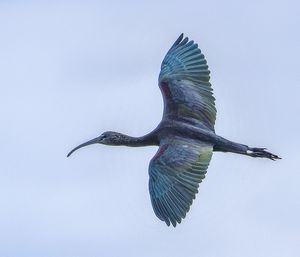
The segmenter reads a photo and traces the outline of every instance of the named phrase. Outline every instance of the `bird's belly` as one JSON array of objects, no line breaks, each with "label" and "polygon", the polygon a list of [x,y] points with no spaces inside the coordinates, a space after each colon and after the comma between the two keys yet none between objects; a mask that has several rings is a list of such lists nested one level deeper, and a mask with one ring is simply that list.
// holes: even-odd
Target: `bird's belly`
[{"label": "bird's belly", "polygon": [[179,136],[184,138],[188,138],[207,142],[214,144],[217,140],[218,136],[213,131],[209,129],[204,126],[197,126],[184,122],[172,120],[172,121],[165,122],[161,127],[161,134],[163,137],[172,135],[173,136]]}]

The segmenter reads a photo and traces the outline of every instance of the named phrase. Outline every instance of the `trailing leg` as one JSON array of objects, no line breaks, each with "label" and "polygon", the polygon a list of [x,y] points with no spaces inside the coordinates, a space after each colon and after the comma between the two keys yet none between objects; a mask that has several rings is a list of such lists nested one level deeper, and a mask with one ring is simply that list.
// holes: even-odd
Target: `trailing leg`
[{"label": "trailing leg", "polygon": [[280,157],[267,151],[266,152],[266,148],[254,148],[248,147],[247,154],[248,155],[252,157],[256,157],[267,158],[272,160],[281,159]]},{"label": "trailing leg", "polygon": [[272,160],[281,159],[281,158],[276,155],[266,151],[266,148],[253,148],[243,144],[237,143],[234,142],[226,139],[219,136],[218,135],[214,146],[214,151],[230,152],[234,153],[241,154],[253,157],[267,158]]}]

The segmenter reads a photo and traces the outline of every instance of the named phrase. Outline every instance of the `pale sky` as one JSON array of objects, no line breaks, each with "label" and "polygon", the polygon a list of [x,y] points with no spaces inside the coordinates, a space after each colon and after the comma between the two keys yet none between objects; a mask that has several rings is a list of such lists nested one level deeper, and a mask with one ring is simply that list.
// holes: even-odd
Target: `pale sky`
[{"label": "pale sky", "polygon": [[[0,111],[1,115],[0,182],[0,257],[88,257],[149,256],[260,257],[300,256],[300,171],[299,167],[300,95],[300,33],[299,1],[237,1],[122,1],[4,1],[0,2]],[[99,135],[108,129],[136,136],[146,134],[156,127],[162,116],[162,99],[157,84],[157,80],[161,62],[166,52],[181,32],[198,43],[210,66],[217,110],[216,132],[223,137],[252,146],[264,147],[284,158],[277,162],[226,153],[214,154],[205,179],[186,219],[176,228],[168,227],[156,217],[152,209],[148,189],[148,164],[158,147],[132,148],[96,145],[85,148],[66,159],[66,154],[75,146]]]}]

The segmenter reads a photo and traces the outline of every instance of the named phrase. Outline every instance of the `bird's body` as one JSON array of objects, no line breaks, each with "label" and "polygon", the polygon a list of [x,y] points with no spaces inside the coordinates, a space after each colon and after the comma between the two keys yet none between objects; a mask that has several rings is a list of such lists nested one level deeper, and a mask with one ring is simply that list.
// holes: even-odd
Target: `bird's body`
[{"label": "bird's body", "polygon": [[132,137],[119,133],[109,131],[73,149],[68,155],[69,156],[77,149],[91,144],[98,143],[109,145],[122,145],[135,147],[151,145],[156,145],[160,148],[149,163],[149,188],[153,209],[158,218],[170,225],[176,226],[187,213],[198,190],[199,183],[204,179],[213,151],[231,152],[254,157],[262,157],[274,160],[279,158],[278,156],[266,151],[265,148],[254,148],[228,140],[216,134],[214,128],[216,116],[215,100],[212,91],[207,63],[197,44],[184,38],[182,33],[170,49],[163,60],[159,77],[159,85],[164,101],[164,111],[162,120],[152,132],[142,137]]}]

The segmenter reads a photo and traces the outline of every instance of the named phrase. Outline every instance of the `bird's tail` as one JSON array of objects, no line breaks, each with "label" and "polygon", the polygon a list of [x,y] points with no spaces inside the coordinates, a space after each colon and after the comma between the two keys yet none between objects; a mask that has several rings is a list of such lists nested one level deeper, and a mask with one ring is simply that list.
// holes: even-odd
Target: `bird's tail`
[{"label": "bird's tail", "polygon": [[256,148],[248,147],[247,154],[248,155],[252,157],[254,157],[267,158],[276,161],[274,160],[281,159],[280,157],[274,154],[267,151],[266,152],[266,148]]}]

